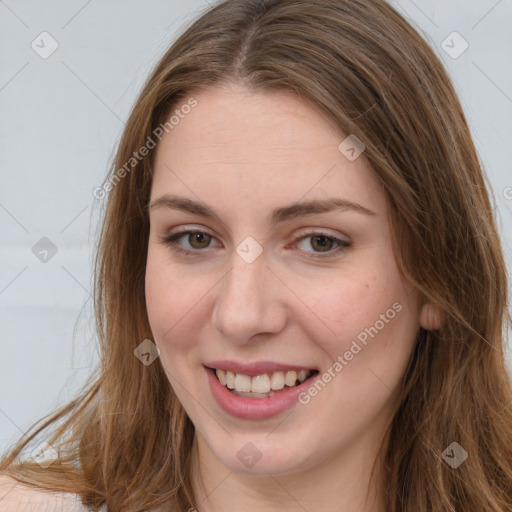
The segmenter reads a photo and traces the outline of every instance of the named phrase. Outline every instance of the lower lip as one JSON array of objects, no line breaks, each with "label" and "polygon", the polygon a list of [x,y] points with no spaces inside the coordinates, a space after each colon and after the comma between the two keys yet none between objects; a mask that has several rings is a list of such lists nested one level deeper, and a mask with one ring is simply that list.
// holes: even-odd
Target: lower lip
[{"label": "lower lip", "polygon": [[298,402],[298,396],[310,386],[313,378],[318,374],[314,374],[299,385],[279,392],[268,398],[252,398],[240,397],[230,392],[227,387],[221,384],[212,369],[206,368],[210,389],[213,396],[224,411],[233,416],[243,419],[253,420],[270,418],[278,415],[289,409]]}]

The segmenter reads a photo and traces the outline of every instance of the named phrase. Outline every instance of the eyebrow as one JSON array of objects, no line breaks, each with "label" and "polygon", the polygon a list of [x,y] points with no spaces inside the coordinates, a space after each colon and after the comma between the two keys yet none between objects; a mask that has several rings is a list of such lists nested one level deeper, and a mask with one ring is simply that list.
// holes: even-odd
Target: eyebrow
[{"label": "eyebrow", "polygon": [[[329,198],[327,199],[296,203],[286,206],[273,209],[271,213],[271,220],[273,224],[277,224],[286,221],[305,216],[335,211],[347,211],[351,210],[365,215],[376,216],[376,213],[357,203],[341,198]],[[149,205],[148,210],[162,209],[174,209],[199,215],[203,217],[216,220],[222,223],[222,221],[212,208],[205,204],[183,197],[166,194],[152,201]]]}]

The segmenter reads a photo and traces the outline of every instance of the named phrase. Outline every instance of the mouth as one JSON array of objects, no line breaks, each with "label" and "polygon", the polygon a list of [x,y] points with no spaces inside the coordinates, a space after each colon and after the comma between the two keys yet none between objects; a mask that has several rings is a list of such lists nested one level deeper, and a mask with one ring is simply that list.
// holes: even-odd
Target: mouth
[{"label": "mouth", "polygon": [[267,399],[291,389],[299,386],[306,381],[315,377],[319,372],[315,369],[306,370],[300,369],[281,371],[277,371],[251,376],[246,374],[234,372],[220,368],[209,368],[219,383],[234,395],[245,398],[260,399]]}]

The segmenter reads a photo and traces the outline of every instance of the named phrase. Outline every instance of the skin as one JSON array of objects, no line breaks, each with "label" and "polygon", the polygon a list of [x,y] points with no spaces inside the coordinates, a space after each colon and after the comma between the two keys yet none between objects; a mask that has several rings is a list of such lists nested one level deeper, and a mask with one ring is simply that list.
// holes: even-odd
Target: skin
[{"label": "skin", "polygon": [[[346,512],[384,510],[378,465],[372,479],[369,474],[396,404],[395,392],[406,367],[419,328],[417,294],[401,277],[393,254],[386,199],[364,156],[350,162],[337,148],[347,136],[310,106],[288,92],[256,93],[238,85],[224,84],[195,95],[198,105],[163,138],[156,152],[151,201],[169,193],[205,203],[219,215],[220,221],[173,209],[151,208],[146,283],[147,311],[155,342],[160,350],[160,361],[179,399],[196,428],[193,473],[199,512],[238,510],[310,511],[339,510]],[[402,308],[306,406],[298,403],[283,414],[266,420],[243,420],[226,414],[212,397],[202,363],[222,358],[248,362],[265,360],[306,366],[326,372],[350,347],[359,334],[374,324],[397,302]],[[268,217],[272,209],[298,202],[332,197],[344,198],[370,209],[375,215],[340,210],[299,217],[273,226]],[[183,248],[202,253],[194,256],[181,255],[161,241],[167,234],[180,230],[203,230],[213,236],[201,242],[184,235],[177,243]],[[237,246],[250,235],[263,247],[263,253],[250,264],[236,253]],[[336,244],[327,239],[328,256],[310,234],[317,231],[351,242],[350,247],[336,253]],[[249,469],[238,458],[236,453],[250,441],[261,453],[261,459]]]}]

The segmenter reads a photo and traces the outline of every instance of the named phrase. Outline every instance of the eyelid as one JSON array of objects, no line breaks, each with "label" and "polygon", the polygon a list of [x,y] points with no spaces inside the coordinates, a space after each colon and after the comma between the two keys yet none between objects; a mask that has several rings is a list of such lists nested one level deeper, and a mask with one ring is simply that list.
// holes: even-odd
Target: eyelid
[{"label": "eyelid", "polygon": [[190,232],[200,232],[208,235],[214,238],[218,237],[212,233],[209,229],[202,226],[192,225],[179,225],[178,227],[170,229],[165,236],[171,236],[175,234],[186,234]]},{"label": "eyelid", "polygon": [[327,228],[315,227],[311,226],[311,227],[302,228],[294,235],[294,239],[296,240],[305,236],[319,236],[323,235],[328,237],[335,238],[347,243],[352,243],[348,236],[338,232],[334,232]]}]

